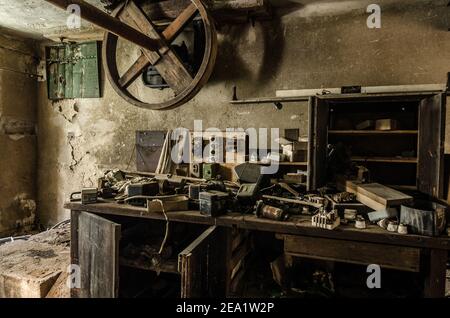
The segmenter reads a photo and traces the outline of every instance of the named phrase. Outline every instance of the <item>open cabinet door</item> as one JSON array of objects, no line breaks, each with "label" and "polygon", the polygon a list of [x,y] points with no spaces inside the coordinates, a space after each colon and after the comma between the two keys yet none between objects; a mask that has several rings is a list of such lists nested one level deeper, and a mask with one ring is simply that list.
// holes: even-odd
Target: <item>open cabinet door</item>
[{"label": "open cabinet door", "polygon": [[78,244],[79,262],[81,277],[81,281],[80,298],[117,298],[118,294],[119,246],[120,234],[121,226],[108,220],[93,214],[83,212],[79,214],[78,222],[79,226],[78,235]]},{"label": "open cabinet door", "polygon": [[225,252],[224,239],[224,233],[223,229],[214,226],[209,228],[203,233],[181,253],[179,255],[179,270],[181,274],[181,298],[221,297],[225,297],[225,268],[227,260],[225,256]]},{"label": "open cabinet door", "polygon": [[444,169],[444,152],[445,120],[446,98],[444,94],[436,94],[421,101],[419,112],[419,150],[418,154],[419,158],[418,171],[418,190],[426,194],[428,194],[436,198],[442,198],[444,189],[443,175]]},{"label": "open cabinet door", "polygon": [[308,183],[307,185],[308,191],[313,191],[325,185],[327,176],[327,157],[328,135],[329,108],[327,102],[317,97],[310,97],[309,102],[309,128],[308,171]]}]

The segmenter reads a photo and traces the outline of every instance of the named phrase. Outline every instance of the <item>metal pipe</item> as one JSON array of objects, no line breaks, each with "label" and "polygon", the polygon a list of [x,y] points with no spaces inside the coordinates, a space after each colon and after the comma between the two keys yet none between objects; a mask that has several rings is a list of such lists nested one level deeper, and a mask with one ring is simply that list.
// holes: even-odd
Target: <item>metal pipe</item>
[{"label": "metal pipe", "polygon": [[7,243],[13,242],[19,240],[27,240],[32,236],[28,235],[26,236],[12,237],[4,238],[0,239],[0,245]]},{"label": "metal pipe", "polygon": [[148,50],[153,51],[157,51],[158,43],[156,40],[152,39],[128,25],[113,17],[94,6],[82,0],[44,0],[66,11],[70,4],[71,5],[78,5],[82,11],[80,13],[82,18],[103,29]]}]

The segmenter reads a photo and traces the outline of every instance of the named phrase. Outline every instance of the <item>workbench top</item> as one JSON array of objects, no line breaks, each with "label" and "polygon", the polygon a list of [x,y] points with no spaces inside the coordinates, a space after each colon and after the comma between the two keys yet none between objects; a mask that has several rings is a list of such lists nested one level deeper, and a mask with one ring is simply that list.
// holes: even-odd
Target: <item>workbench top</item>
[{"label": "workbench top", "polygon": [[[393,245],[407,246],[438,249],[450,250],[450,237],[446,236],[436,237],[430,237],[415,235],[404,235],[389,232],[381,228],[377,225],[369,225],[367,229],[363,230],[357,229],[350,225],[342,225],[332,231],[314,227],[311,224],[311,216],[291,216],[288,221],[283,222],[258,218],[251,214],[243,215],[239,213],[229,213],[223,216],[215,218],[201,215],[199,211],[180,211],[167,213],[169,221],[240,228],[245,229],[271,232],[279,234],[286,234],[326,238],[330,238],[340,240],[360,241]],[[161,213],[149,213],[145,208],[126,205],[108,201],[100,201],[99,203],[84,205],[80,203],[66,203],[64,207],[72,211],[87,212],[102,215],[114,215],[139,218],[165,221],[165,216]]]}]

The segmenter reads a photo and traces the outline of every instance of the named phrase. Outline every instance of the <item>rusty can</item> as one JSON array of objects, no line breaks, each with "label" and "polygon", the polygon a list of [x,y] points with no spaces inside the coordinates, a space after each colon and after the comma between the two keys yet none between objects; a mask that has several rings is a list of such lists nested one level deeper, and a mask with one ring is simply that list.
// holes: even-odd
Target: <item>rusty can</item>
[{"label": "rusty can", "polygon": [[258,201],[256,207],[256,216],[259,218],[264,218],[279,221],[285,221],[287,220],[289,216],[283,209],[264,204],[264,202],[262,201]]}]

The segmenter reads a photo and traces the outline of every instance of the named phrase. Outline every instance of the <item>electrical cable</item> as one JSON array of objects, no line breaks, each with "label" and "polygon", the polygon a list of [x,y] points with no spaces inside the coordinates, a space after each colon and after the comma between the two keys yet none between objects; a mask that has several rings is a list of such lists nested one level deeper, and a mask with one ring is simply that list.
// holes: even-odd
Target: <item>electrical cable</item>
[{"label": "electrical cable", "polygon": [[55,229],[62,225],[69,223],[70,223],[71,220],[69,219],[58,223],[49,229],[51,230]]},{"label": "electrical cable", "polygon": [[160,200],[154,200],[155,202],[159,202],[161,205],[162,211],[165,217],[166,221],[166,228],[165,235],[164,239],[162,243],[158,254],[161,255],[162,255],[164,249],[169,235],[169,227],[170,223],[167,215],[164,208],[163,202]]}]

